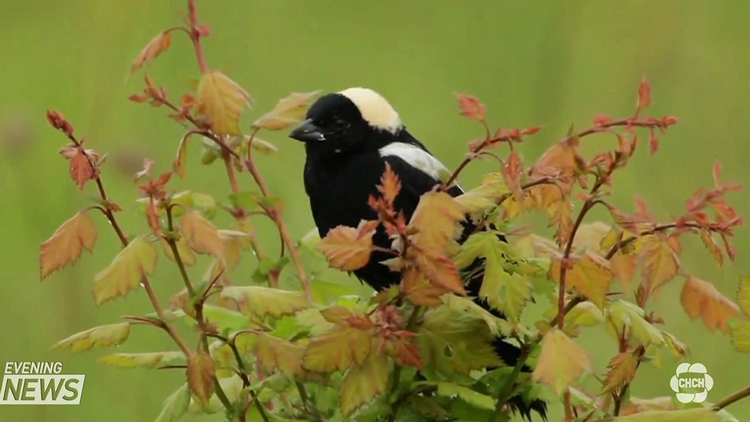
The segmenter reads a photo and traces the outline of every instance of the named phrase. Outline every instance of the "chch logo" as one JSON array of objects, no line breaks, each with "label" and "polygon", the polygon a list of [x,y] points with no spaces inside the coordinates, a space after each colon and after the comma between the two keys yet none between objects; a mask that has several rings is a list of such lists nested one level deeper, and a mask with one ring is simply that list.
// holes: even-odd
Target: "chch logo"
[{"label": "chch logo", "polygon": [[677,400],[682,403],[701,403],[705,401],[709,392],[712,388],[714,383],[713,378],[708,374],[705,366],[700,363],[681,363],[676,370],[676,374],[670,379],[670,387],[676,394]]},{"label": "chch logo", "polygon": [[85,375],[80,374],[74,375],[62,373],[62,362],[6,362],[2,384],[0,388],[0,405],[79,405],[84,385]]}]

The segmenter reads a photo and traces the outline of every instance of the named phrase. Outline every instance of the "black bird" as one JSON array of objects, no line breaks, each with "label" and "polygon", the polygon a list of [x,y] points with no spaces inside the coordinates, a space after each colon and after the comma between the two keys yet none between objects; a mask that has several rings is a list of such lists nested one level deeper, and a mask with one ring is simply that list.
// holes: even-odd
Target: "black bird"
[{"label": "black bird", "polygon": [[[377,219],[377,214],[368,204],[368,196],[377,194],[377,187],[388,163],[400,180],[402,188],[394,201],[394,208],[403,212],[407,222],[411,218],[422,195],[441,183],[441,177],[449,171],[425,146],[407,131],[399,115],[384,97],[372,90],[357,87],[322,96],[308,109],[305,121],[288,136],[305,144],[306,160],[304,171],[304,185],[319,234],[322,238],[332,229],[340,225],[356,227],[360,221]],[[380,262],[393,257],[389,253],[372,252],[368,265],[353,273],[378,292],[400,282],[400,273],[392,271]],[[507,365],[514,366],[520,355],[519,347],[498,338],[492,343],[496,353]],[[527,404],[518,395],[508,402],[529,420],[531,410],[538,412],[546,421],[546,403],[538,398]],[[479,305],[499,317],[505,317],[478,297],[481,278],[472,277],[466,289]],[[391,241],[381,224],[373,237],[374,244],[384,248],[391,248]],[[463,223],[464,231],[459,241],[464,241],[475,228],[468,217]],[[464,192],[457,184],[446,192],[455,197]]]}]

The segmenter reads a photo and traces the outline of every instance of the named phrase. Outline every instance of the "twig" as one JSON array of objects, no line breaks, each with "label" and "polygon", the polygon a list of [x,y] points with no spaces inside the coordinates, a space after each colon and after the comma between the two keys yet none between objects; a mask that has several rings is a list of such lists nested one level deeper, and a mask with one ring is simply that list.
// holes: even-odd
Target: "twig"
[{"label": "twig", "polygon": [[197,10],[195,0],[188,0],[189,18],[190,24],[191,26],[189,34],[193,43],[201,73],[207,73],[207,68],[205,58],[200,40],[201,34],[199,28]]},{"label": "twig", "polygon": [[720,400],[713,405],[712,410],[717,412],[731,405],[740,400],[750,396],[750,385],[749,385],[739,390]]}]

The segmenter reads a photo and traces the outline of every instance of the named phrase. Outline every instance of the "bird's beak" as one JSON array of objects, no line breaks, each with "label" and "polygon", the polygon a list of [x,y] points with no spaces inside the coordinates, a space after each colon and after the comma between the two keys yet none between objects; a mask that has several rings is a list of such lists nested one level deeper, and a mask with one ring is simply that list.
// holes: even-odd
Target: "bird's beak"
[{"label": "bird's beak", "polygon": [[317,142],[326,141],[325,137],[318,127],[314,124],[313,124],[311,119],[307,119],[298,127],[292,131],[288,136],[292,138],[302,142]]}]

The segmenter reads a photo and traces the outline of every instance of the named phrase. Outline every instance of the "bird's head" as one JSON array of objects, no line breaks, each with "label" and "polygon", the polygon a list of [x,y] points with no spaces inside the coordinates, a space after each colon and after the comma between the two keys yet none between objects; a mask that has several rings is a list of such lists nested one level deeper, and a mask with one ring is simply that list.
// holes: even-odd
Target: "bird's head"
[{"label": "bird's head", "polygon": [[363,151],[371,148],[376,149],[394,139],[404,127],[398,114],[383,96],[370,89],[358,87],[322,96],[310,107],[303,122],[288,136],[305,143],[308,151],[328,155],[334,155],[342,152]]}]

